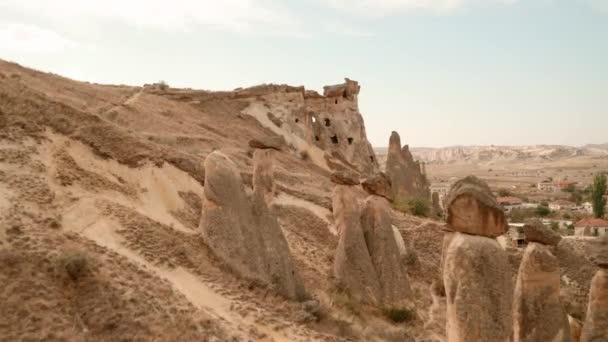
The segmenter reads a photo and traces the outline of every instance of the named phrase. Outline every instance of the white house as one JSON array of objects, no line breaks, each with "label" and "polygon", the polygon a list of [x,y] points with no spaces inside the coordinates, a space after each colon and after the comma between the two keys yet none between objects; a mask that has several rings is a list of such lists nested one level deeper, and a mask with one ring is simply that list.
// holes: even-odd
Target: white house
[{"label": "white house", "polygon": [[588,218],[580,221],[575,224],[575,236],[600,236],[608,234],[608,221],[603,219],[597,218]]}]

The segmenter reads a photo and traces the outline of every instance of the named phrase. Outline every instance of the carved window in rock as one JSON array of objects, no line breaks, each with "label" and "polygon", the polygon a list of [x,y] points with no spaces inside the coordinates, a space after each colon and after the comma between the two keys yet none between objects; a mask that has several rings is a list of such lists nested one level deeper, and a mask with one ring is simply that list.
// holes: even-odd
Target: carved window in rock
[{"label": "carved window in rock", "polygon": [[349,145],[353,145],[352,144],[354,140],[352,137],[348,137],[347,140]]},{"label": "carved window in rock", "polygon": [[332,135],[334,136],[330,136],[332,137],[330,138],[333,144],[338,144],[339,142],[337,135]]},{"label": "carved window in rock", "polygon": [[331,120],[329,118],[325,118],[324,121],[324,123],[326,127],[330,127],[331,125]]}]

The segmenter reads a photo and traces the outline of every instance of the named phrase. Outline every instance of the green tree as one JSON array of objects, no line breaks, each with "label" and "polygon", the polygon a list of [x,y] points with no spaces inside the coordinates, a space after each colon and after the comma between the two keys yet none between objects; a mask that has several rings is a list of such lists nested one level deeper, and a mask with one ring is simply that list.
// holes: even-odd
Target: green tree
[{"label": "green tree", "polygon": [[604,196],[607,186],[607,182],[606,175],[602,174],[597,174],[594,178],[591,197],[592,201],[594,216],[597,218],[602,218],[604,215],[606,200]]},{"label": "green tree", "polygon": [[544,217],[548,216],[551,212],[551,210],[546,206],[542,206],[542,205],[536,208],[536,214],[541,217]]}]

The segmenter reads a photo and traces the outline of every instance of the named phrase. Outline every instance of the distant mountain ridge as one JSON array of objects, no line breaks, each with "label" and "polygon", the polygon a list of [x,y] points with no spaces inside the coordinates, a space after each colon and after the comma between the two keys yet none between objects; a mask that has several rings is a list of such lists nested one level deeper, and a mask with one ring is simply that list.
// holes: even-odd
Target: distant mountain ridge
[{"label": "distant mountain ridge", "polygon": [[[534,160],[535,161],[549,161],[567,158],[582,156],[608,157],[608,143],[603,144],[591,144],[578,147],[563,145],[537,145],[515,146],[498,146],[494,145],[486,146],[454,146],[438,148],[418,147],[413,147],[409,149],[415,158],[430,164],[435,163],[439,164],[458,163],[485,162]],[[375,148],[376,153],[380,155],[386,154],[386,148]]]}]

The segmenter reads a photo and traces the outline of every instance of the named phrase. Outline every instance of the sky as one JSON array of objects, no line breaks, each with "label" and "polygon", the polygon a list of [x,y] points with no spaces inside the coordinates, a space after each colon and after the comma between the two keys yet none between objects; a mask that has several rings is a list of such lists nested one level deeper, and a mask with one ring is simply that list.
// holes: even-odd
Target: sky
[{"label": "sky", "polygon": [[365,120],[368,138],[374,146],[386,146],[392,130],[400,132],[402,143],[416,146],[564,144],[608,143],[608,0],[190,0],[53,0],[0,0],[0,58],[26,66],[89,82],[137,85],[164,80],[171,86],[216,90],[224,90],[264,83],[284,83],[321,91],[324,85],[341,83],[345,77],[360,81],[359,106]]}]

